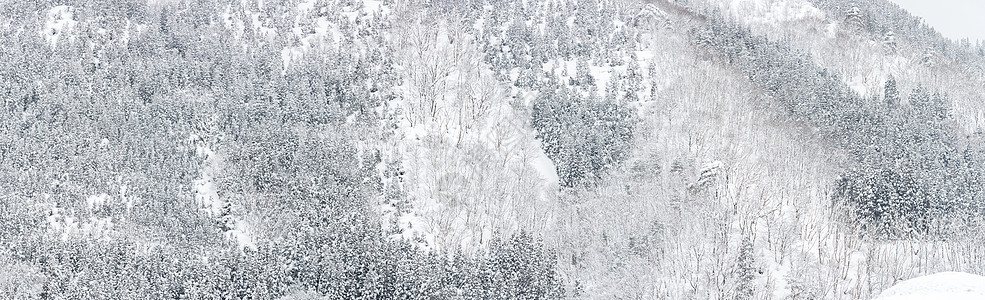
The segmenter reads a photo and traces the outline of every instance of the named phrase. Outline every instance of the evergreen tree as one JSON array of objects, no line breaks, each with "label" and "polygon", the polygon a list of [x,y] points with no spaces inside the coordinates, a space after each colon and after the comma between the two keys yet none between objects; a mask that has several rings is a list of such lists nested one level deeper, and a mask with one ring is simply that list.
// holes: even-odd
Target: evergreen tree
[{"label": "evergreen tree", "polygon": [[628,63],[625,76],[623,76],[624,80],[621,93],[625,102],[635,102],[640,100],[639,93],[643,91],[643,74],[638,62],[635,52],[632,52]]},{"label": "evergreen tree", "polygon": [[885,84],[884,91],[884,99],[886,104],[888,108],[893,108],[897,107],[900,103],[899,92],[898,93],[897,83],[894,76],[890,75],[887,80]]},{"label": "evergreen tree", "polygon": [[593,90],[595,87],[595,78],[591,74],[590,68],[587,60],[583,58],[579,58],[576,63],[576,70],[574,75],[571,79],[570,85],[579,86],[586,90]]},{"label": "evergreen tree", "polygon": [[755,249],[751,238],[747,236],[742,239],[736,264],[736,279],[737,283],[736,290],[736,295],[735,299],[752,299],[754,296],[754,290],[753,281],[757,272],[755,264],[756,260],[755,255]]},{"label": "evergreen tree", "polygon": [[865,21],[863,17],[862,12],[857,3],[852,2],[848,9],[845,13],[846,17],[844,21],[845,23],[855,27],[861,29],[865,28]]}]

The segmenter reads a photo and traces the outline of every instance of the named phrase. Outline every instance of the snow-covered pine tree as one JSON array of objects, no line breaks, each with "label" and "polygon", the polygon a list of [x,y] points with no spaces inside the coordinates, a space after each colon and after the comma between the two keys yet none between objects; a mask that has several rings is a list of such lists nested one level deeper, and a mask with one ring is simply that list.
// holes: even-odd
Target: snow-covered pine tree
[{"label": "snow-covered pine tree", "polygon": [[845,12],[845,16],[844,23],[853,27],[860,30],[865,28],[865,21],[862,12],[857,3],[853,2]]},{"label": "snow-covered pine tree", "polygon": [[896,80],[894,76],[889,75],[884,88],[884,100],[888,108],[893,108],[897,107],[900,103],[899,93]]}]

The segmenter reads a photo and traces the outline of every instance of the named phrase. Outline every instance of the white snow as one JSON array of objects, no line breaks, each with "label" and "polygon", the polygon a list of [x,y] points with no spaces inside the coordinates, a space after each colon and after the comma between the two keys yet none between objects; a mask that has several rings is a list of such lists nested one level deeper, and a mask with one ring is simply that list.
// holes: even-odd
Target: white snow
[{"label": "white snow", "polygon": [[223,217],[223,210],[227,203],[219,196],[217,188],[214,182],[214,176],[221,167],[222,157],[207,145],[198,135],[192,134],[188,139],[194,142],[196,146],[196,156],[205,157],[200,173],[200,178],[194,180],[193,184],[195,191],[195,200],[201,210],[206,212],[210,216],[220,218],[232,229],[224,232],[225,237],[230,240],[235,241],[241,250],[244,248],[256,249],[255,241],[249,229],[250,225],[239,216],[230,214]]},{"label": "white snow", "polygon": [[363,11],[367,12],[367,13],[371,14],[375,13],[388,14],[390,10],[387,6],[383,5],[383,1],[377,0],[363,0]]},{"label": "white snow", "polygon": [[[72,216],[63,215],[61,208],[53,207],[50,215],[46,219],[48,225],[54,232],[59,234],[61,240],[66,241],[72,238],[83,238],[87,237],[96,238],[106,238],[113,228],[114,224],[111,217],[100,218],[94,217],[90,217],[86,220],[81,221]],[[105,200],[109,197],[90,196],[87,200],[92,199],[98,199]]]},{"label": "white snow", "polygon": [[[218,160],[215,152],[204,144],[199,142],[196,146],[196,155],[206,158],[203,165],[199,179],[194,180],[193,184],[195,189],[195,200],[201,209],[207,211],[210,215],[214,216],[218,215],[223,205],[222,201],[219,197],[216,187],[213,181],[213,173]],[[198,141],[199,137],[193,134],[188,139]]]},{"label": "white snow", "polygon": [[[560,181],[556,167],[553,162],[546,154],[543,150],[535,151],[534,156],[529,162],[538,173],[541,179],[552,189],[559,187]],[[540,141],[533,141],[538,145],[538,149],[544,149],[540,145]]]},{"label": "white snow", "polygon": [[973,274],[958,272],[943,272],[936,274],[909,279],[898,283],[881,293],[877,300],[933,300],[937,299],[956,300],[976,300],[985,299],[985,277]]},{"label": "white snow", "polygon": [[299,46],[297,47],[288,47],[282,50],[281,54],[283,65],[283,69],[281,73],[282,76],[286,74],[289,67],[293,61],[298,61],[303,58],[304,50],[303,46]]},{"label": "white snow", "polygon": [[134,196],[128,196],[127,192],[128,190],[128,186],[122,184],[120,185],[119,196],[123,202],[125,206],[127,214],[130,214],[133,208],[136,197]]},{"label": "white snow", "polygon": [[62,35],[66,32],[72,30],[77,23],[74,19],[74,7],[63,5],[62,5],[51,8],[46,15],[46,21],[41,32],[41,34],[50,45],[54,48]]},{"label": "white snow", "polygon": [[107,201],[109,197],[106,193],[102,193],[97,195],[92,195],[86,198],[87,209],[91,212],[93,210],[99,209],[100,207],[104,206]]},{"label": "white snow", "polygon": [[837,37],[838,27],[839,27],[837,22],[829,22],[827,26],[826,27],[826,37],[832,39],[836,38]]},{"label": "white snow", "polygon": [[248,232],[250,232],[248,223],[242,220],[236,220],[233,226],[234,229],[225,232],[225,236],[230,239],[236,242],[240,250],[247,248],[254,250],[258,249],[257,248],[254,237]]}]

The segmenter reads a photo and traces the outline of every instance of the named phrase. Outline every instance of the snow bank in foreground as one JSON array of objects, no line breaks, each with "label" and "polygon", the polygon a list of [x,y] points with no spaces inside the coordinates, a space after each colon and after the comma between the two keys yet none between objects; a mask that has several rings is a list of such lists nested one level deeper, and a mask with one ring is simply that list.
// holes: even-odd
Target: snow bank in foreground
[{"label": "snow bank in foreground", "polygon": [[907,300],[940,299],[958,300],[973,299],[985,299],[985,277],[972,274],[956,272],[945,272],[911,279],[901,282],[886,290],[876,299],[881,300]]}]

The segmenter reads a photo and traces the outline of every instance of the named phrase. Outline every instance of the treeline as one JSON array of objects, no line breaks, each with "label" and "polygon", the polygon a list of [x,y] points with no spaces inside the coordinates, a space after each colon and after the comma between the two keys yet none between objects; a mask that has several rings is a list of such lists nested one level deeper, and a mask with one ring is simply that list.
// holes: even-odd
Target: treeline
[{"label": "treeline", "polygon": [[930,235],[939,237],[948,235],[952,226],[979,215],[982,211],[983,191],[977,183],[983,180],[981,148],[963,135],[950,118],[950,102],[945,94],[916,88],[903,100],[893,81],[887,82],[885,94],[882,98],[865,99],[853,92],[837,75],[815,66],[807,54],[794,51],[780,44],[752,34],[715,14],[695,36],[699,45],[716,53],[725,61],[739,67],[748,78],[763,88],[787,109],[792,117],[816,129],[818,133],[849,152],[854,158],[854,163],[839,179],[833,195],[835,201],[846,206],[851,222],[860,222],[862,230],[884,238],[905,238]]},{"label": "treeline", "polygon": [[424,253],[405,243],[382,241],[376,236],[350,235],[343,237],[358,242],[347,246],[340,240],[329,238],[264,243],[244,254],[232,247],[202,251],[197,248],[148,247],[128,241],[104,241],[64,240],[43,238],[29,248],[24,248],[20,258],[35,265],[35,272],[43,278],[40,288],[28,298],[53,299],[109,299],[132,298],[177,299],[272,299],[287,295],[344,299],[440,299],[455,298],[478,299],[555,299],[565,295],[553,266],[554,257],[529,234],[523,233],[511,238],[493,241],[489,254],[478,257],[455,256],[447,257]]},{"label": "treeline", "polygon": [[[395,98],[398,81],[383,32],[388,24],[368,18],[354,20],[329,13],[344,35],[338,48],[317,48],[285,66],[281,50],[298,42],[291,33],[293,6],[265,5],[275,35],[246,29],[242,34],[224,26],[216,12],[231,6],[233,15],[246,19],[252,12],[238,2],[196,1],[148,6],[146,1],[127,1],[124,9],[117,9],[102,1],[73,1],[76,27],[65,32],[53,48],[39,33],[49,3],[25,3],[5,7],[16,21],[3,28],[0,98],[0,187],[5,213],[0,221],[5,252],[43,278],[34,298],[135,298],[210,299],[272,298],[305,291],[337,299],[368,298],[470,298],[539,299],[565,296],[552,253],[528,233],[500,238],[487,253],[472,257],[432,255],[399,241],[386,239],[370,202],[383,193],[375,167],[380,158],[374,153],[358,154],[353,140],[386,134],[384,103]],[[194,182],[205,168],[214,168],[219,195],[227,205],[221,216],[211,215],[196,203]],[[230,231],[223,218],[232,215],[249,219],[256,247],[237,245],[224,237]],[[204,146],[218,153],[222,163],[210,166],[199,150]],[[80,230],[98,220],[109,220],[111,227]],[[87,196],[108,194],[106,203],[86,202]],[[328,13],[340,11],[323,2]]]}]

